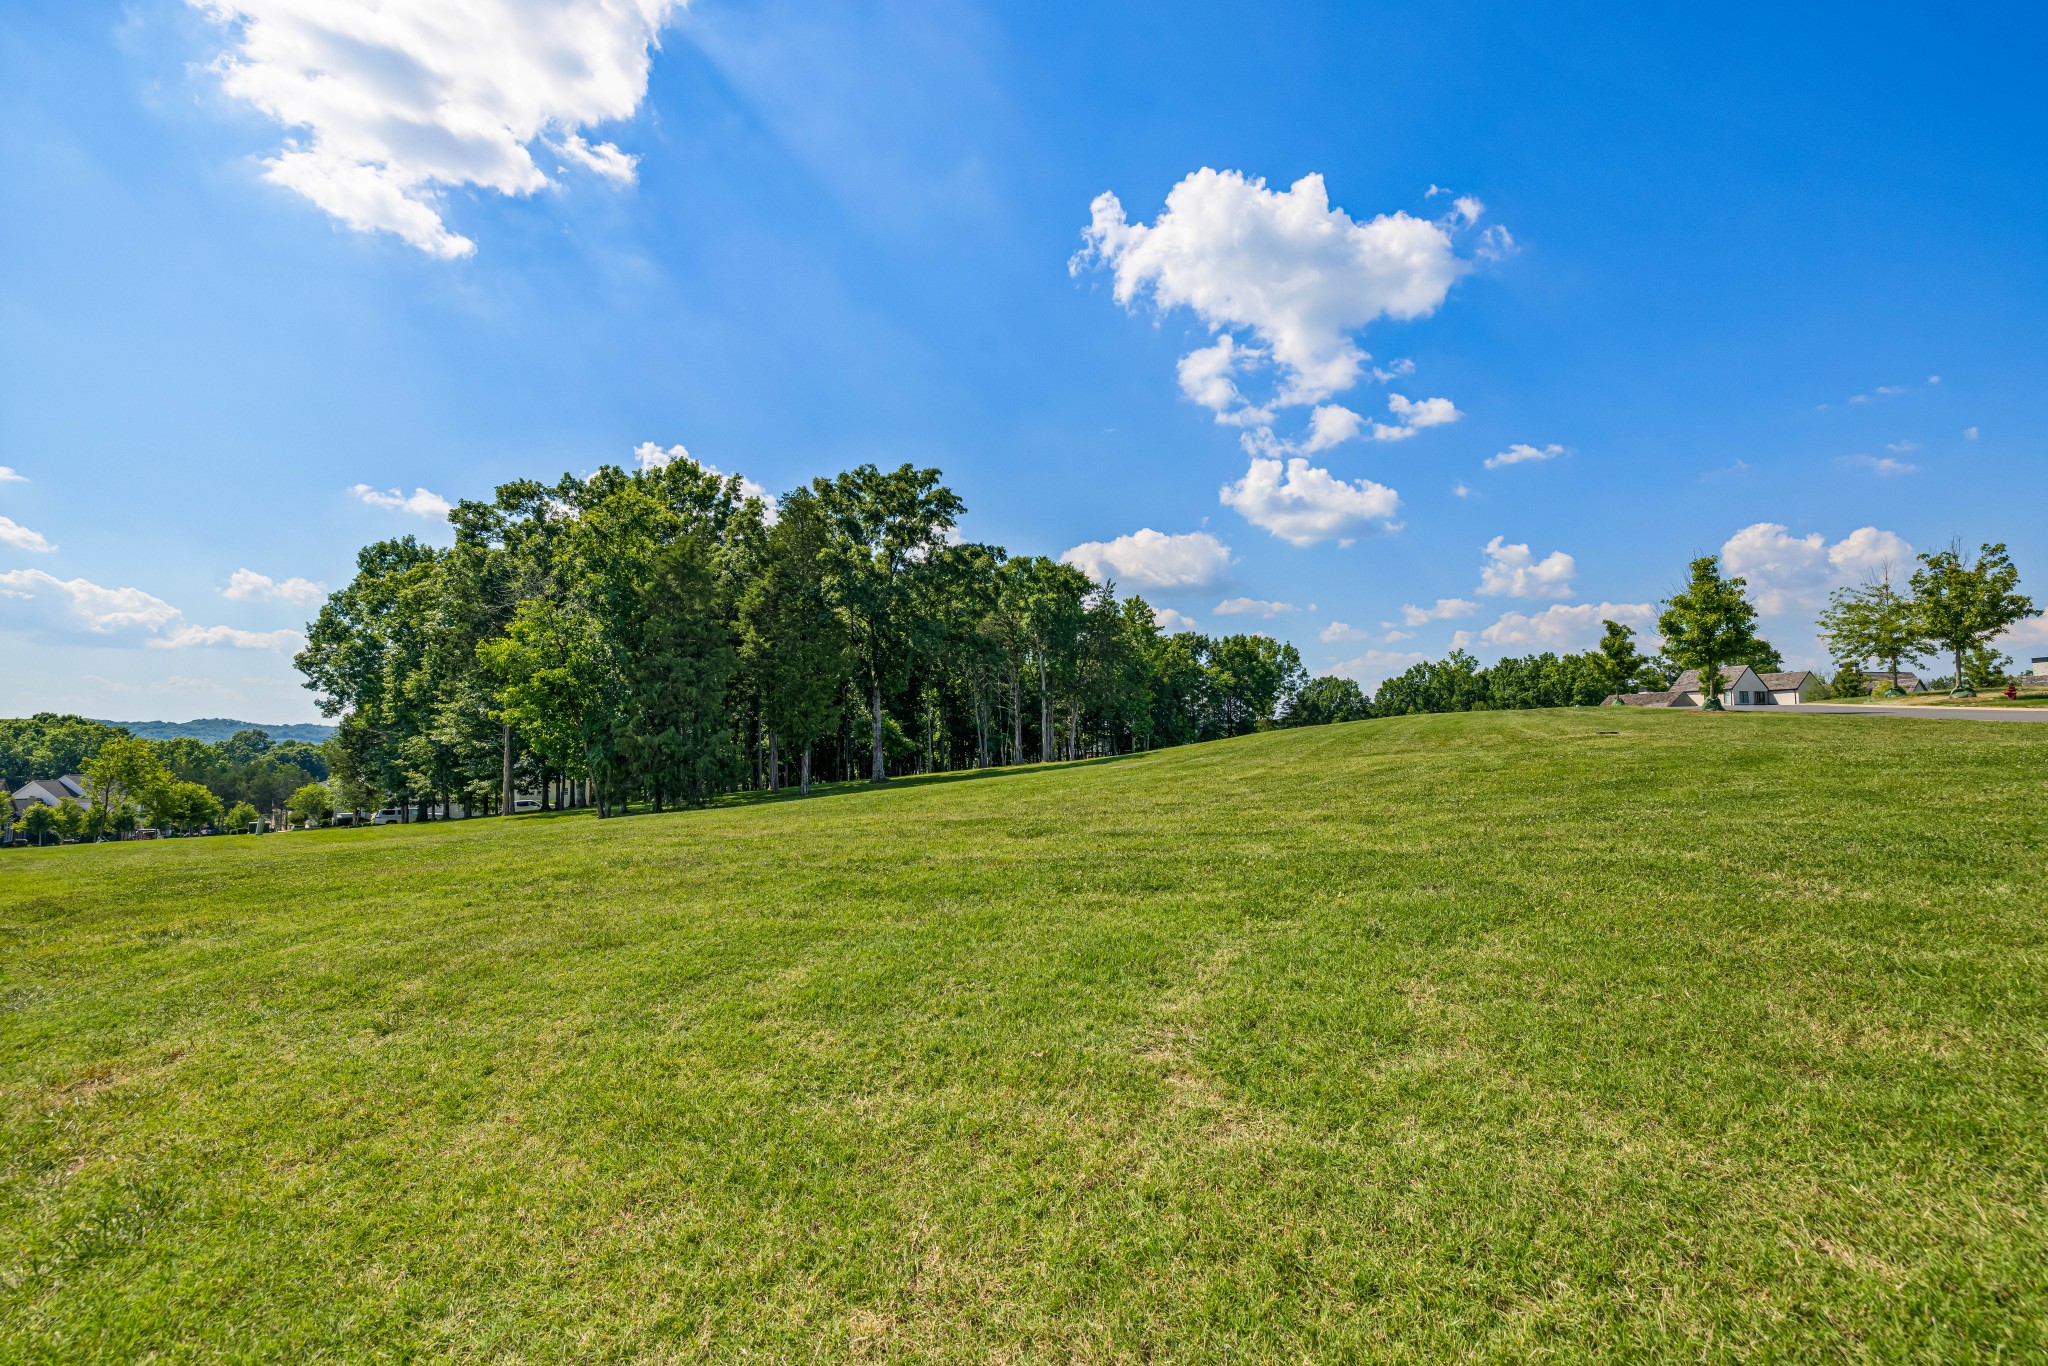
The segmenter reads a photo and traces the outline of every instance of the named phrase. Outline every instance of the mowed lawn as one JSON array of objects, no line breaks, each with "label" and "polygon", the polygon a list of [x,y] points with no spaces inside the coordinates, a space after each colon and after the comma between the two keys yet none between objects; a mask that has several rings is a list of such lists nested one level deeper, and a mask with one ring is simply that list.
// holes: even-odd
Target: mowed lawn
[{"label": "mowed lawn", "polygon": [[8,853],[0,865],[0,1358],[9,1361],[1004,1361],[2041,1360],[2048,1343],[2048,728],[1843,716],[1706,716],[1609,710],[1375,720],[1121,759],[604,822],[581,816]]}]

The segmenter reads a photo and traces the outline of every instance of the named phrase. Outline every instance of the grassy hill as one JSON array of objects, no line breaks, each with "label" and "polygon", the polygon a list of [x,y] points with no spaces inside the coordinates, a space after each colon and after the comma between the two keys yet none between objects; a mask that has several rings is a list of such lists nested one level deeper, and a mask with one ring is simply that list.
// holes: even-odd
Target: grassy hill
[{"label": "grassy hill", "polygon": [[2048,727],[1609,711],[1422,717],[1266,735],[1153,755],[605,822],[582,815],[0,855],[0,1358],[28,1360],[1360,1360],[1693,1359],[2024,1360],[2048,1351]]}]

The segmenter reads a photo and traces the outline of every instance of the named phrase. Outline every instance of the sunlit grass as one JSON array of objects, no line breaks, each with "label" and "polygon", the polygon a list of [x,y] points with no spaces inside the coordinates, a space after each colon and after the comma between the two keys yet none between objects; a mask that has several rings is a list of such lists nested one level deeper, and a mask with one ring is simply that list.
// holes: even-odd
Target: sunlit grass
[{"label": "sunlit grass", "polygon": [[1707,716],[1608,710],[1374,721],[1075,765],[604,822],[581,816],[8,853],[0,861],[0,1359],[54,1360],[1430,1360],[1625,1359],[2028,1360],[2048,1350],[2048,729],[1842,717]]}]

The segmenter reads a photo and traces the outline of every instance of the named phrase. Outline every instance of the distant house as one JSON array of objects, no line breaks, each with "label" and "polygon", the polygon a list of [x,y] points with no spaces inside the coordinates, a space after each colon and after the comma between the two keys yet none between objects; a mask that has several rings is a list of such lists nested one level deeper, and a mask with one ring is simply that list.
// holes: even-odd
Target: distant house
[{"label": "distant house", "polygon": [[[1861,672],[1866,690],[1874,693],[1881,692],[1890,686],[1891,676],[1887,671],[1866,671]],[[1902,670],[1898,676],[1898,686],[1901,691],[1909,693],[1927,691],[1926,687],[1916,674]]]},{"label": "distant house", "polygon": [[[1820,700],[1827,690],[1819,676],[1807,670],[1759,674],[1747,665],[1727,665],[1720,670],[1722,704],[1733,706],[1789,705]],[[1688,670],[1678,676],[1669,690],[1610,696],[1604,704],[1662,708],[1695,708],[1705,705],[1706,693],[1697,670]]]},{"label": "distant house", "polygon": [[12,793],[13,816],[18,820],[31,805],[45,805],[54,808],[69,800],[84,805],[88,801],[84,775],[72,774],[53,779],[34,780],[26,783]]},{"label": "distant house", "polygon": [[2048,677],[2048,656],[2038,656],[2031,659],[2030,675],[2036,677]]}]

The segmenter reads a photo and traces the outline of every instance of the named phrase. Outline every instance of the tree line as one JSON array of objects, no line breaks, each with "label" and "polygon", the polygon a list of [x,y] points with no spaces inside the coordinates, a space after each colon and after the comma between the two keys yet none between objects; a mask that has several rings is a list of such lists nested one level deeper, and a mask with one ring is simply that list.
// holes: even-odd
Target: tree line
[{"label": "tree line", "polygon": [[934,469],[863,467],[812,482],[769,503],[684,458],[655,469],[512,483],[452,510],[453,545],[440,549],[406,537],[365,546],[352,581],[325,602],[296,662],[339,731],[328,747],[339,805],[361,809],[386,803],[488,814],[519,792],[541,794],[543,805],[593,805],[600,814],[703,803],[724,792],[1018,764],[1130,752],[1336,716],[1351,683],[1307,679],[1296,648],[1262,635],[1162,631],[1152,607],[1064,564],[958,538],[963,503]]},{"label": "tree line", "polygon": [[281,819],[295,795],[309,789],[323,792],[329,770],[324,747],[300,741],[273,742],[264,731],[252,727],[211,745],[191,738],[152,741],[135,737],[125,728],[70,715],[43,713],[27,718],[0,720],[0,793],[9,792],[34,779],[79,774],[85,779],[85,799],[28,807],[20,821],[33,843],[51,838],[95,840],[115,838],[144,827],[174,832],[229,828],[244,832],[259,821]]}]

